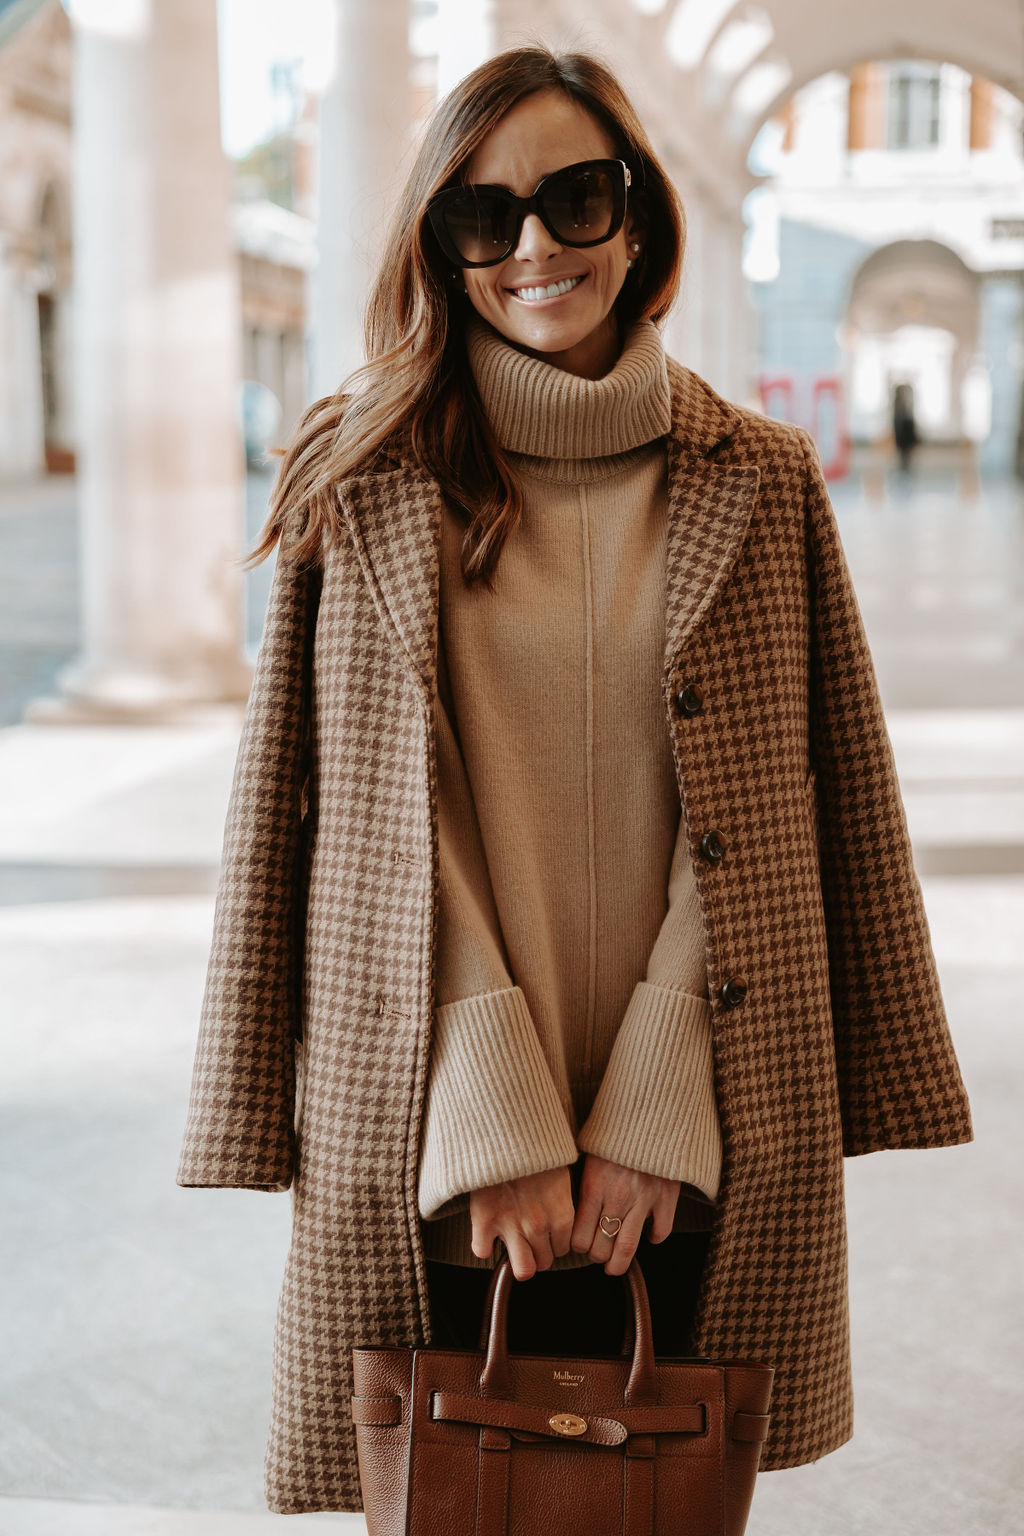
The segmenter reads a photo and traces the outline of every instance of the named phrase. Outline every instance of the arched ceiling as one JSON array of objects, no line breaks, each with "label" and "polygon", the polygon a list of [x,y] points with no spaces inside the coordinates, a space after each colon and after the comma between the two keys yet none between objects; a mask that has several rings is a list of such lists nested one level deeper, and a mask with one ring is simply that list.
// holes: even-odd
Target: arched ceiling
[{"label": "arched ceiling", "polygon": [[892,331],[909,322],[940,326],[974,345],[979,321],[979,279],[951,249],[931,239],[894,241],[867,256],[852,281],[848,305],[848,320],[866,332]]},{"label": "arched ceiling", "polygon": [[746,171],[747,155],[759,129],[800,88],[825,73],[876,60],[911,58],[951,63],[990,80],[1024,100],[1024,0],[828,0],[591,0],[583,17],[579,0],[493,0],[497,48],[516,46],[537,37],[556,47],[596,49],[617,71],[660,145],[671,147],[697,180],[706,180],[708,191],[726,203],[757,182]]},{"label": "arched ceiling", "polygon": [[773,47],[787,58],[792,72],[790,84],[768,107],[765,116],[777,109],[781,99],[830,69],[846,69],[865,61],[892,58],[917,58],[949,62],[989,79],[1024,100],[1024,11],[1017,0],[976,0],[969,5],[942,0],[853,0],[824,6],[811,0],[777,0],[767,6],[776,28]]},{"label": "arched ceiling", "polygon": [[[700,80],[704,102],[718,105],[731,122],[731,136],[746,152],[759,127],[791,94],[824,73],[873,60],[915,58],[954,63],[972,73],[982,75],[1024,100],[1024,7],[1016,0],[975,0],[969,7],[960,0],[779,0],[669,0],[659,8],[656,0],[623,0],[626,5],[647,15],[667,52],[683,59],[678,67],[682,79]],[[705,43],[699,59],[694,59],[693,38]]]}]

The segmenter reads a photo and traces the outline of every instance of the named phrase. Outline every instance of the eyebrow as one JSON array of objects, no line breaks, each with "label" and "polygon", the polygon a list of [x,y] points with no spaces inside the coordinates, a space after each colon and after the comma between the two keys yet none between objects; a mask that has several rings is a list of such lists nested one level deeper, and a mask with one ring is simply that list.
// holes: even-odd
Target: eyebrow
[{"label": "eyebrow", "polygon": [[[506,191],[513,196],[517,195],[511,187],[503,183],[499,183],[489,180],[467,181],[463,185],[479,185],[494,186]],[[549,175],[555,171],[565,168],[561,166],[556,166],[550,171],[544,173],[538,178],[534,185],[537,185]]]},{"label": "eyebrow", "polygon": [[473,180],[467,177],[462,184],[465,185],[490,186],[497,187],[510,193],[510,195],[515,195],[512,188],[506,184],[480,178]]}]

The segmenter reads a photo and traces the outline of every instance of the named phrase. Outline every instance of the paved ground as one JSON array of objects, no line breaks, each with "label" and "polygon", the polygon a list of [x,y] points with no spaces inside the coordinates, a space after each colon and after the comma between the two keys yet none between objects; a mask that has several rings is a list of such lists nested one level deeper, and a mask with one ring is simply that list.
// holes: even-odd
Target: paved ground
[{"label": "paved ground", "polygon": [[[0,1262],[0,1536],[237,1536],[269,1526],[261,1483],[273,1314],[288,1237],[288,1198],[249,1191],[182,1191],[173,1184],[205,964],[222,821],[238,732],[234,716],[178,730],[17,725],[20,703],[74,647],[72,518],[53,485],[0,498],[0,604],[13,593],[23,607],[0,621],[0,658],[12,660],[0,747],[0,975],[3,979],[0,1186],[6,1239]],[[1024,713],[1021,694],[1021,492],[994,486],[973,503],[936,482],[914,497],[894,482],[883,501],[834,496],[875,651],[953,1030],[973,1100],[978,1139],[971,1147],[876,1156],[847,1163],[858,1431],[853,1443],[814,1466],[759,1478],[749,1536],[1010,1536],[1023,1530],[1019,1444],[1021,1135],[1019,1105],[1024,915]],[[361,1517],[288,1517],[295,1524],[361,1531]],[[44,605],[33,620],[27,593]]]}]

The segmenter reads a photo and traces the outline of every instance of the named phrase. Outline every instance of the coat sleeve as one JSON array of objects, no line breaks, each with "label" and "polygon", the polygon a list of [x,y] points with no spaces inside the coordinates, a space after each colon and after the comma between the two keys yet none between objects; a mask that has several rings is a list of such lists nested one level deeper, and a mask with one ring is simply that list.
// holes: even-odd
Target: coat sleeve
[{"label": "coat sleeve", "polygon": [[810,612],[810,752],[816,780],[821,885],[827,932],[831,1002],[845,1155],[856,1155],[883,1149],[939,1147],[972,1140],[970,1110],[948,1026],[894,759],[869,646],[816,447],[807,429],[797,428],[806,463],[805,502]]},{"label": "coat sleeve", "polygon": [[309,702],[310,653],[319,587],[319,567],[298,569],[279,548],[229,796],[212,934],[187,1116],[176,1179],[184,1187],[234,1187],[284,1191],[291,1185],[294,1158],[295,1042],[301,1034],[300,944],[304,921],[301,858],[309,758],[310,717]]},{"label": "coat sleeve", "polygon": [[420,1216],[436,1220],[469,1208],[469,1192],[513,1177],[574,1164],[578,1155],[572,1127],[538,1037],[525,994],[510,978],[474,803],[450,711],[445,705],[446,677],[441,654],[441,685],[435,702],[438,754],[439,889],[434,1024],[422,1137],[418,1193]]},{"label": "coat sleeve", "polygon": [[704,935],[685,817],[681,814],[669,877],[667,908],[647,963],[645,978],[636,984],[621,1022],[592,1107],[576,1138],[581,1149],[626,1167],[682,1182],[688,1195],[695,1191],[710,1201],[718,1195],[722,1163],[722,1145],[714,1083],[711,1020]]}]

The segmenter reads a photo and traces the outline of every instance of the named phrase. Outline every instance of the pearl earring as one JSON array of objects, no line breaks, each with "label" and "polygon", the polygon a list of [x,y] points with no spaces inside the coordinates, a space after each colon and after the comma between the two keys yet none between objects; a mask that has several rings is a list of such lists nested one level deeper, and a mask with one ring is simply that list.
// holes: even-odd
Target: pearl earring
[{"label": "pearl earring", "polygon": [[[633,242],[631,248],[634,252],[638,252],[640,250],[640,246],[638,242]],[[627,268],[632,269],[635,263],[633,258],[627,258]]]}]

